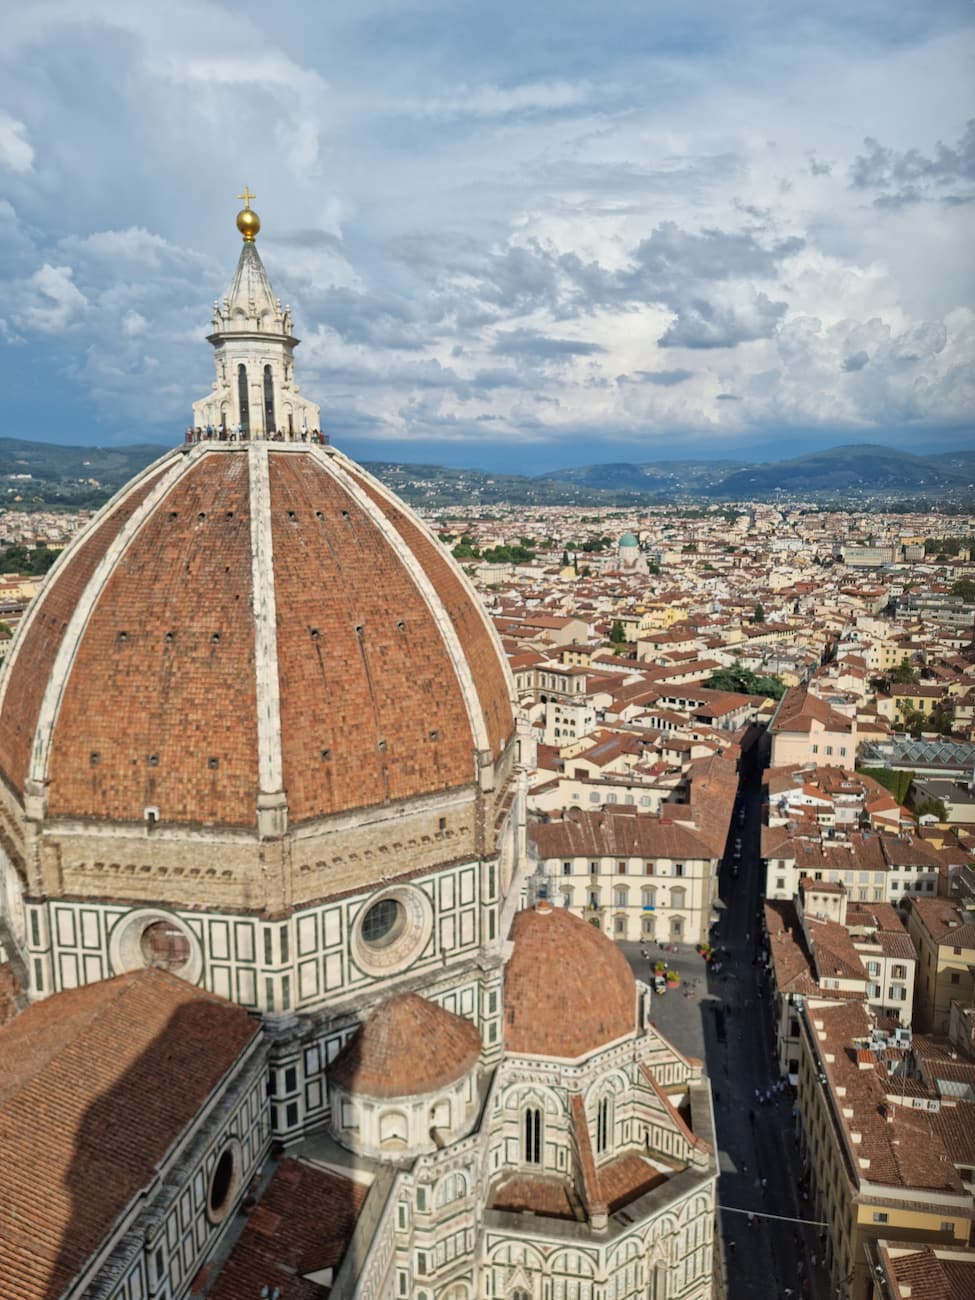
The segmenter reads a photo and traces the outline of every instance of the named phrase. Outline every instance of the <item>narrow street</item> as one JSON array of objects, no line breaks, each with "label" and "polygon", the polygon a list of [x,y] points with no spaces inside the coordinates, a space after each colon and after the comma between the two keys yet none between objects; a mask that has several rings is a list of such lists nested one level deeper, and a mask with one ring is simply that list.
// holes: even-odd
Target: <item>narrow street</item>
[{"label": "narrow street", "polygon": [[794,1097],[789,1086],[781,1086],[775,1061],[774,1036],[767,984],[761,959],[761,775],[755,771],[742,781],[741,859],[737,879],[726,862],[722,870],[720,895],[724,904],[715,942],[723,948],[719,971],[709,970],[708,997],[702,1008],[706,1059],[713,1085],[720,1158],[719,1201],[722,1207],[721,1226],[730,1300],[764,1300],[791,1295],[818,1300],[826,1295],[824,1274],[811,1263],[823,1255],[817,1229],[794,1222],[810,1216],[810,1201],[801,1199],[800,1160],[795,1134]]},{"label": "narrow street", "polygon": [[[795,1139],[792,1090],[786,1086],[777,1091],[771,1015],[759,953],[761,778],[754,773],[741,784],[745,819],[732,830],[731,844],[740,833],[742,848],[738,877],[732,877],[733,850],[720,871],[720,920],[712,941],[722,949],[717,972],[684,944],[677,953],[667,952],[667,961],[682,974],[683,988],[654,998],[652,1020],[682,1051],[704,1058],[712,1085],[719,1156],[720,1237],[715,1254],[723,1254],[723,1268],[716,1259],[716,1274],[727,1278],[726,1300],[777,1300],[781,1297],[827,1300],[828,1292],[818,1228],[795,1222],[811,1216],[811,1203],[800,1195],[800,1154]],[[648,967],[637,943],[623,946],[639,978],[648,979]],[[650,961],[661,955],[656,944],[650,946]]]}]

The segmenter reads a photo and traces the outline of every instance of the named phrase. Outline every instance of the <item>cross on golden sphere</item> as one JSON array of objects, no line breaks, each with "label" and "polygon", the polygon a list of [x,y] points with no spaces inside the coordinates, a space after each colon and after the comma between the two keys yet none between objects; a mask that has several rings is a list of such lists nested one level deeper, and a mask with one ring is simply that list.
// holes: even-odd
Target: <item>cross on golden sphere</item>
[{"label": "cross on golden sphere", "polygon": [[244,191],[237,197],[244,201],[245,206],[237,215],[236,224],[245,242],[253,242],[260,229],[261,224],[257,213],[250,208],[250,201],[256,197],[246,185]]}]

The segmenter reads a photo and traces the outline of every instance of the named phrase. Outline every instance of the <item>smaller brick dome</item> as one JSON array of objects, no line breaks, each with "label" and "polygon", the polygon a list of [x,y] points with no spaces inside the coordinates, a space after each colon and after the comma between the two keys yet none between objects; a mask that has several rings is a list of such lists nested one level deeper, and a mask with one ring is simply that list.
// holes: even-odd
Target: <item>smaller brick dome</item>
[{"label": "smaller brick dome", "polygon": [[482,1047],[480,1033],[473,1023],[442,1008],[413,993],[405,993],[384,1001],[365,1020],[329,1068],[329,1081],[352,1094],[378,1099],[432,1093],[455,1083],[472,1069],[480,1058]]},{"label": "smaller brick dome", "polygon": [[511,1052],[576,1060],[634,1031],[636,1022],[636,989],[634,976],[622,952],[601,931],[566,910],[542,903],[534,909],[517,912],[511,929],[515,948],[504,973],[505,1045]]}]

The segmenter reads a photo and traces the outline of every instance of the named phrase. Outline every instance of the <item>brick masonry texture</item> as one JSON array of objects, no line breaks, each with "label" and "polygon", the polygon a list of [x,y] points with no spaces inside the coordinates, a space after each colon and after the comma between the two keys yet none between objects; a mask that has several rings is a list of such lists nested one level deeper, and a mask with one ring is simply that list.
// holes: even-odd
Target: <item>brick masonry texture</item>
[{"label": "brick masonry texture", "polygon": [[44,585],[33,619],[18,650],[0,719],[0,770],[15,789],[22,790],[27,774],[35,730],[44,693],[68,622],[96,567],[121,530],[143,502],[165,470],[161,469],[133,490],[97,525],[66,566]]},{"label": "brick masonry texture", "polygon": [[475,775],[473,739],[459,683],[433,617],[403,563],[361,508],[330,474],[309,457],[270,454],[271,509],[277,612],[284,780],[291,822],[473,783]]},{"label": "brick masonry texture", "polygon": [[513,731],[513,718],[507,683],[498,652],[472,597],[468,593],[449,560],[426,536],[407,514],[378,491],[366,475],[350,474],[376,503],[403,538],[421,565],[440,597],[453,623],[471,669],[486,724],[493,757],[497,759]]},{"label": "brick masonry texture", "polygon": [[305,1276],[327,1268],[338,1268],[369,1189],[330,1170],[315,1168],[292,1159],[283,1159],[279,1165],[258,1207],[251,1213],[246,1226],[210,1294],[210,1300],[255,1300],[262,1283],[281,1289],[283,1300],[322,1300],[325,1290]]},{"label": "brick masonry texture", "polygon": [[634,977],[625,958],[613,942],[594,927],[564,909],[534,910],[517,912],[511,929],[515,949],[504,974],[505,1048],[517,1053],[575,1059],[635,1031],[636,1023],[636,993]]},{"label": "brick masonry texture", "polygon": [[[285,914],[289,907],[492,851],[494,817],[514,757],[509,742],[497,761],[493,791],[480,792],[470,719],[455,664],[414,578],[420,562],[403,556],[345,486],[345,459],[323,465],[314,453],[268,449],[269,525],[274,560],[283,778],[293,834],[282,841],[257,841],[258,752],[253,573],[254,536],[247,449],[199,448],[113,565],[82,632],[53,729],[48,757],[48,818],[40,836],[27,835],[20,798],[44,687],[65,628],[100,558],[164,471],[121,498],[91,535],[81,538],[39,598],[36,623],[57,634],[47,648],[29,641],[14,669],[0,728],[0,757],[19,746],[0,786],[0,839],[35,893]],[[423,548],[430,580],[445,588],[463,651],[494,680],[493,703],[485,708],[493,744],[511,736],[514,721],[497,647],[452,569],[402,510],[389,508],[405,540]],[[145,809],[158,807],[161,827],[147,832]]]},{"label": "brick masonry texture", "polygon": [[248,472],[245,456],[204,455],[170,490],[116,564],[82,636],[54,730],[49,770],[49,814],[142,821],[146,806],[158,806],[165,822],[254,824],[258,782]]},{"label": "brick masonry texture", "polygon": [[158,970],[146,970],[104,981],[35,1004],[0,1031],[0,1165],[4,1170],[4,1196],[0,1200],[0,1278],[16,1283],[17,1300],[42,1300],[61,1293],[101,1242],[130,1199],[151,1180],[156,1167],[260,1028],[242,1009]]},{"label": "brick masonry texture", "polygon": [[403,1097],[432,1092],[454,1083],[474,1067],[480,1056],[482,1046],[479,1031],[470,1021],[453,1014],[414,994],[408,993],[384,1001],[364,1022],[330,1067],[328,1079],[349,1092],[375,1098]]}]

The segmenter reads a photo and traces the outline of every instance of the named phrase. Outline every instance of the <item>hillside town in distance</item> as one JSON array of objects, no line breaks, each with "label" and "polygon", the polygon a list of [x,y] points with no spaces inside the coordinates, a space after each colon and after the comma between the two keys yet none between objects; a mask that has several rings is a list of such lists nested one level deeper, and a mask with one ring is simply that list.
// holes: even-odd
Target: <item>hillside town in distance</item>
[{"label": "hillside town in distance", "polygon": [[[501,638],[532,739],[528,767],[529,848],[534,865],[525,902],[565,907],[619,943],[638,976],[656,990],[651,1013],[682,1052],[703,1058],[712,1085],[720,1159],[721,1248],[716,1295],[889,1296],[920,1268],[963,1269],[975,1293],[975,1252],[970,1252],[975,1169],[975,517],[930,513],[907,515],[754,504],[629,509],[491,507],[479,513],[419,511],[471,577]],[[0,516],[2,547],[58,551],[90,516],[8,511]],[[8,572],[0,580],[0,655],[43,578]]]}]

